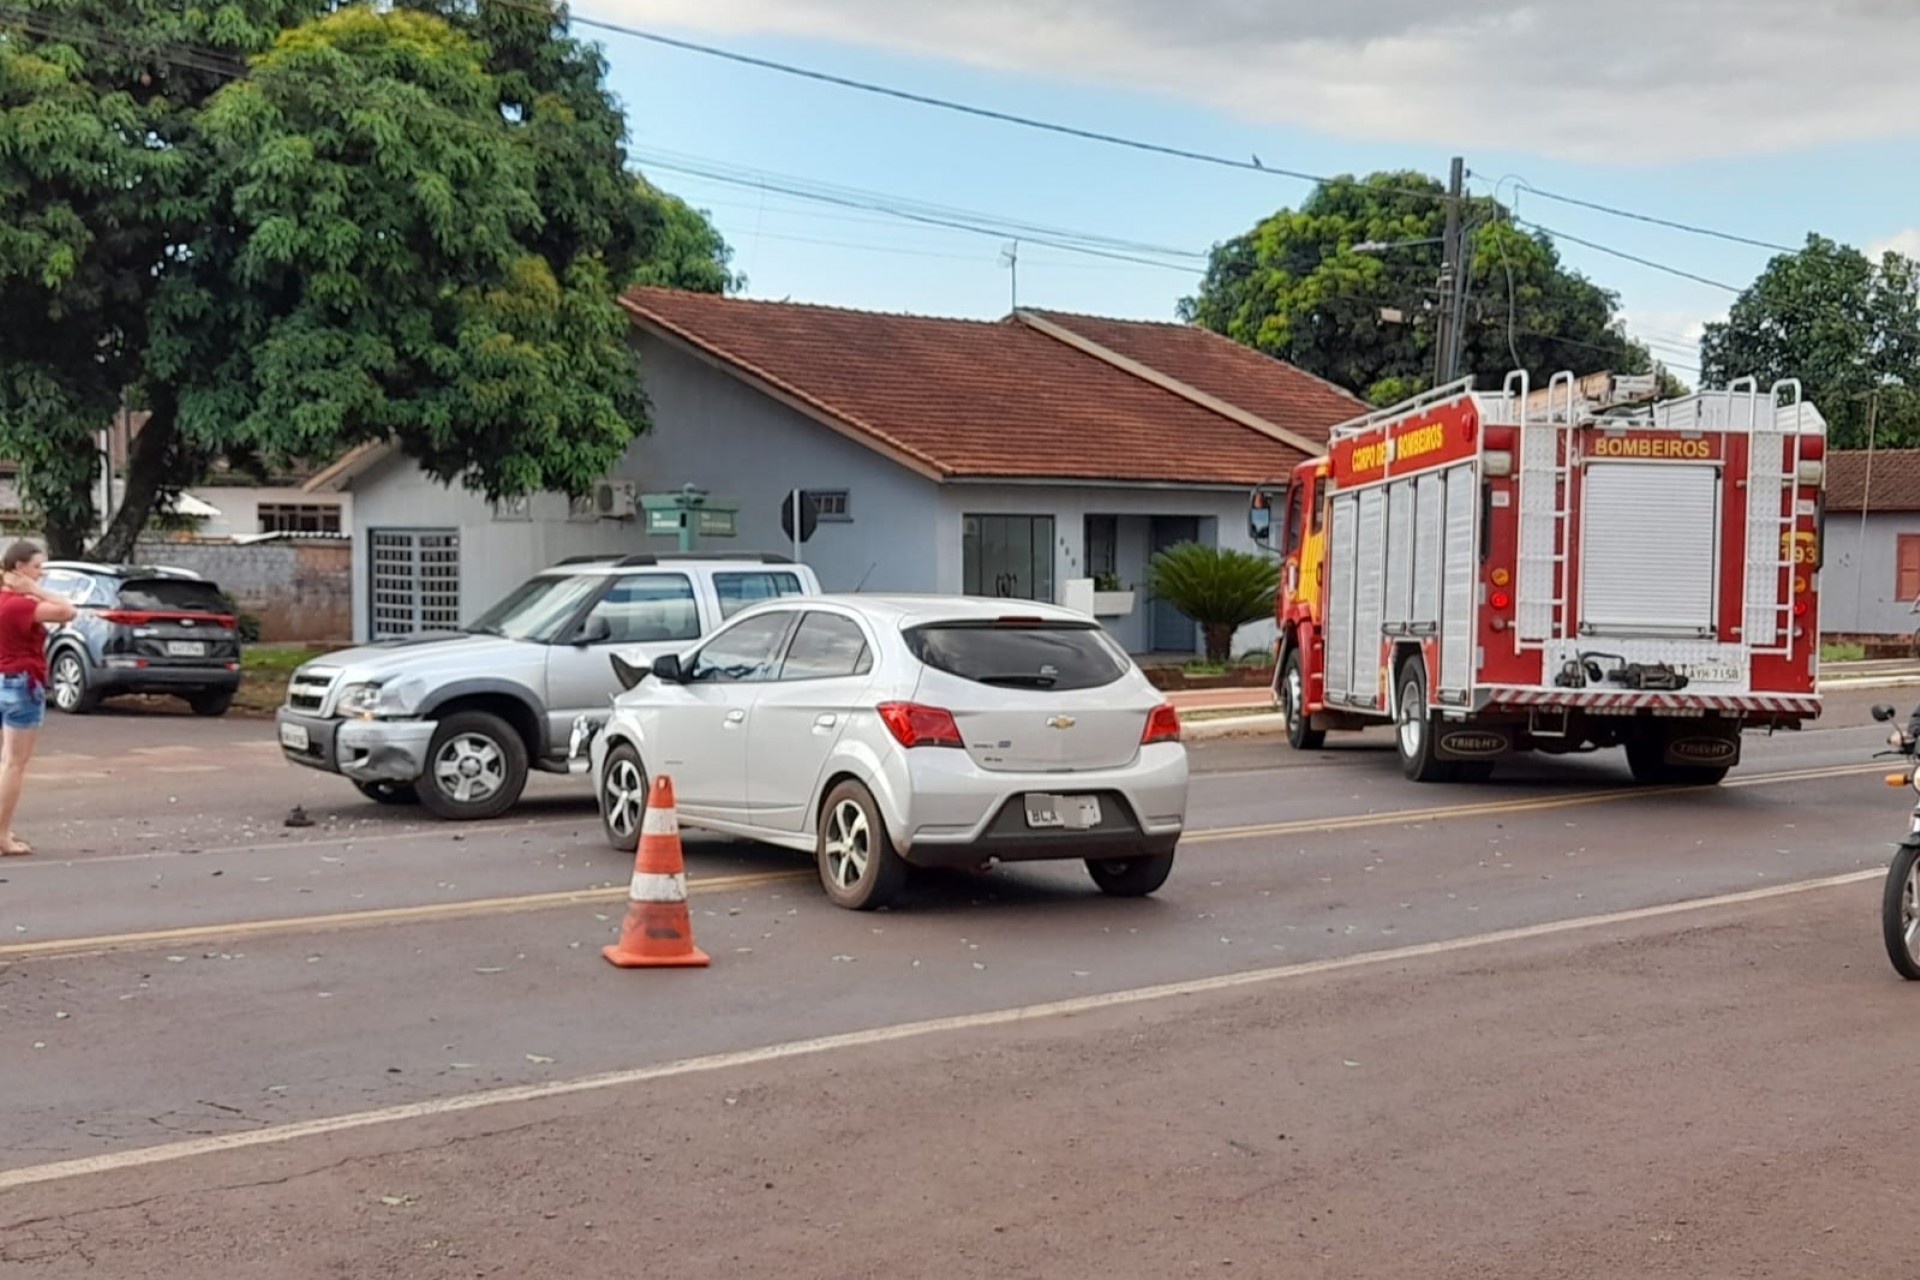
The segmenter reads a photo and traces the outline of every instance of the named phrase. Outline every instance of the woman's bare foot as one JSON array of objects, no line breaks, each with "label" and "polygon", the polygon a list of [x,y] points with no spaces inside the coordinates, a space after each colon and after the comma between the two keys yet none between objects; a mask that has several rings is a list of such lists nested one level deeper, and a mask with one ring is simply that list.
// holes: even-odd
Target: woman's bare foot
[{"label": "woman's bare foot", "polygon": [[29,844],[13,836],[0,845],[0,856],[24,856],[32,854],[33,850]]}]

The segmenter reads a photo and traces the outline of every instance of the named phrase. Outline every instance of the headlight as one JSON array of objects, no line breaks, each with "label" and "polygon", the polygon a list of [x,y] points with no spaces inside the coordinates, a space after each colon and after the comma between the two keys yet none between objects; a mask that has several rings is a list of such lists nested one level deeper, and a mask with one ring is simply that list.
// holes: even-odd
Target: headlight
[{"label": "headlight", "polygon": [[362,683],[345,686],[339,693],[335,706],[337,714],[363,718],[398,718],[413,714],[421,691],[419,681],[403,680],[392,683]]}]

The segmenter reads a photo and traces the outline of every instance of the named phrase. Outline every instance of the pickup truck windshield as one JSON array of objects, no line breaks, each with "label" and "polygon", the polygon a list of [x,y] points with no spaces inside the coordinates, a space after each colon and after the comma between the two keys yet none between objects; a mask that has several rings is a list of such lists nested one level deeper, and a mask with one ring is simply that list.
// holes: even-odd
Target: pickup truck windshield
[{"label": "pickup truck windshield", "polygon": [[530,579],[464,629],[469,632],[538,643],[552,643],[603,580],[596,577],[556,575],[542,575]]}]

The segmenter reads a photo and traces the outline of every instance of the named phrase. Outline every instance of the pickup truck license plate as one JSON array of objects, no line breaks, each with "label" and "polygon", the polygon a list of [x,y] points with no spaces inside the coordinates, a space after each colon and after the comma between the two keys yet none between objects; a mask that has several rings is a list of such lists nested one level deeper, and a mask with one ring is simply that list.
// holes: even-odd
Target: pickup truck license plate
[{"label": "pickup truck license plate", "polygon": [[206,641],[179,641],[167,641],[166,650],[169,656],[182,657],[201,657],[206,655],[207,649]]},{"label": "pickup truck license plate", "polygon": [[310,739],[308,731],[304,726],[293,724],[282,724],[279,728],[279,738],[282,746],[293,751],[306,752],[310,746]]},{"label": "pickup truck license plate", "polygon": [[1086,830],[1098,826],[1101,820],[1101,808],[1098,796],[1060,796],[1041,794],[1029,794],[1024,798],[1028,827],[1074,830]]}]

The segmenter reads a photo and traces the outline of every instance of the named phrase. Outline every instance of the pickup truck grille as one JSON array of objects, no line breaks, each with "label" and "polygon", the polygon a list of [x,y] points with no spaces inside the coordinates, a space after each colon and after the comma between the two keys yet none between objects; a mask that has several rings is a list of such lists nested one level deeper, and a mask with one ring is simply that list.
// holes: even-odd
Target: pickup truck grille
[{"label": "pickup truck grille", "polygon": [[320,714],[326,703],[328,694],[338,673],[331,668],[307,668],[296,671],[289,681],[287,696],[287,706],[291,710],[309,714]]}]

